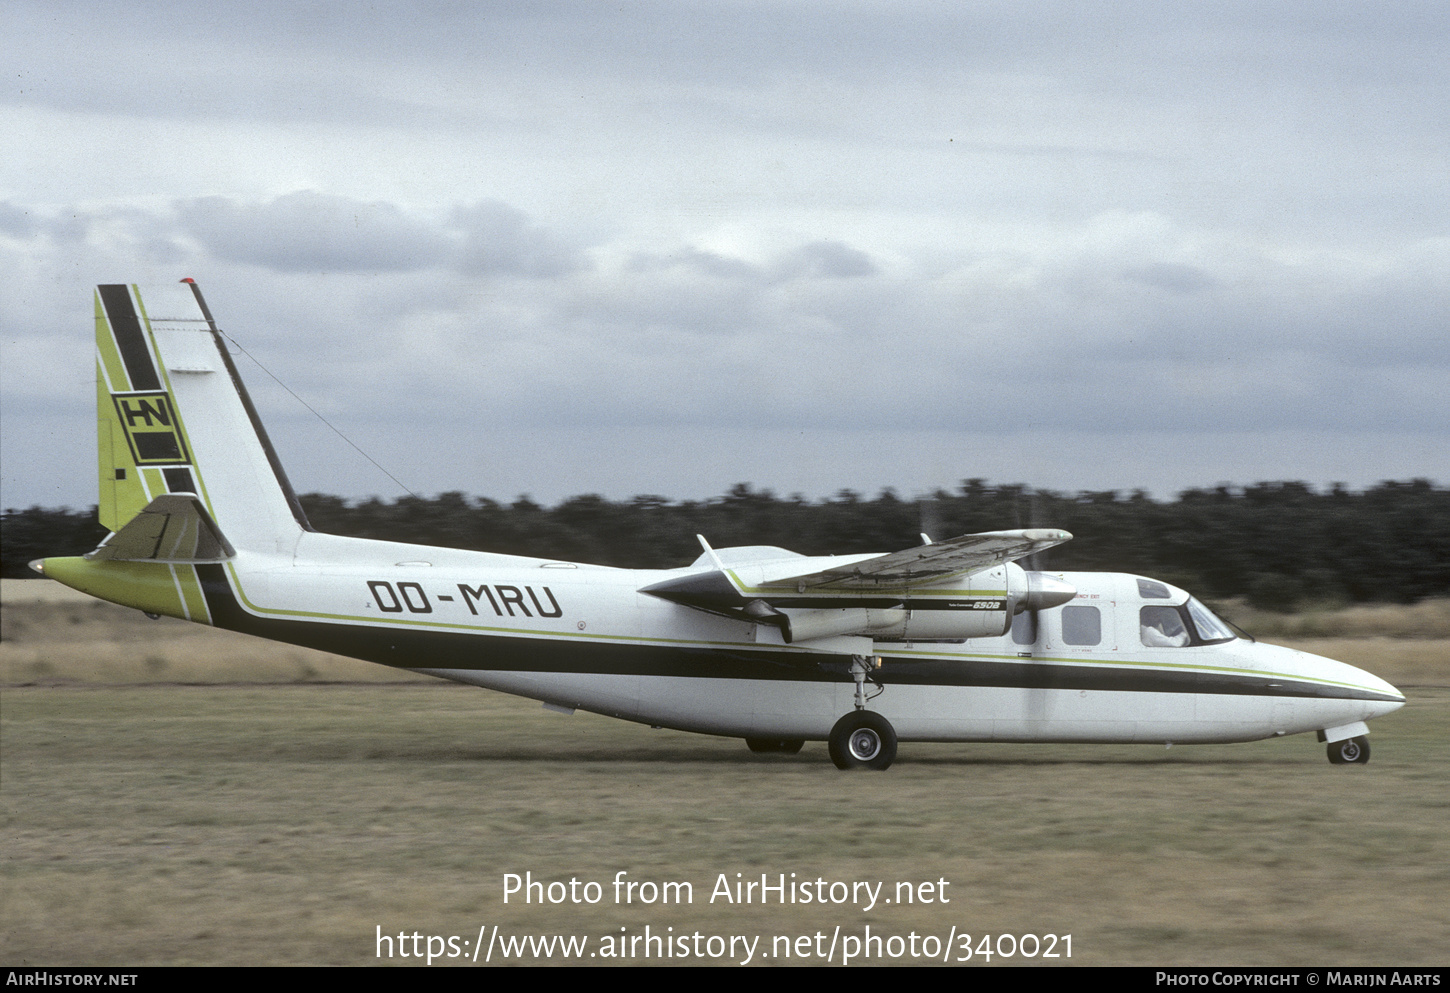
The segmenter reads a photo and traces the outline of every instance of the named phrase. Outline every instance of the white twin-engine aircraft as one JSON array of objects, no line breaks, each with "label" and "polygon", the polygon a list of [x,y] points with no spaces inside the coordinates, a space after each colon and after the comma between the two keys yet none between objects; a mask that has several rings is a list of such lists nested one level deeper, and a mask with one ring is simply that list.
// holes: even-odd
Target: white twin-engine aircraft
[{"label": "white twin-engine aircraft", "polygon": [[99,286],[96,299],[101,522],[114,533],[84,557],[46,558],[34,566],[52,579],[115,603],[533,698],[558,711],[582,709],[655,726],[744,738],[752,751],[795,753],[806,740],[826,740],[837,767],[886,769],[900,741],[1133,742],[1234,742],[1315,731],[1336,764],[1367,761],[1366,720],[1401,708],[1405,698],[1389,683],[1347,664],[1242,638],[1189,594],[1161,582],[1125,574],[1028,572],[1014,561],[1071,539],[1064,530],[1034,529],[969,535],[893,553],[811,557],[768,546],[711,549],[683,569],[644,571],[328,535],[311,529],[195,282],[151,292],[124,285]]}]

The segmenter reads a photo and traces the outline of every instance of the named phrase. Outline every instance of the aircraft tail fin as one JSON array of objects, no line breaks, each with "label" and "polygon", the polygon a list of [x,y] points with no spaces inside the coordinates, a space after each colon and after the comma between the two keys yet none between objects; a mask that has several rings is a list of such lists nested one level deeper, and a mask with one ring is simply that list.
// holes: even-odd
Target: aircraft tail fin
[{"label": "aircraft tail fin", "polygon": [[[193,280],[147,292],[128,285],[100,285],[95,296],[100,522],[115,534],[90,557],[176,561],[222,561],[240,549],[273,553],[291,553],[302,531],[311,529],[252,404],[222,336]],[[155,550],[170,542],[163,555],[144,554],[148,540]]]}]

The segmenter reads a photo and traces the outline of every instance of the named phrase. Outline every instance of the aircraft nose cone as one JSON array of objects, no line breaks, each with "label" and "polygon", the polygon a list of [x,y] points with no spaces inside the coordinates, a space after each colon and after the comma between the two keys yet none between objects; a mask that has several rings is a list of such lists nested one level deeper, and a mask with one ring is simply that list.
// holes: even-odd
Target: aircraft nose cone
[{"label": "aircraft nose cone", "polygon": [[1363,670],[1358,669],[1368,689],[1384,694],[1388,699],[1378,701],[1378,712],[1376,716],[1392,712],[1401,708],[1407,702],[1404,694],[1396,687],[1387,681]]},{"label": "aircraft nose cone", "polygon": [[1048,609],[1068,603],[1076,597],[1077,593],[1075,587],[1045,572],[1026,572],[1027,580],[1027,592],[1020,602],[1024,609],[1037,610]]},{"label": "aircraft nose cone", "polygon": [[1379,697],[1386,709],[1382,712],[1389,712],[1403,706],[1405,699],[1404,694],[1392,684],[1369,671],[1344,663],[1337,663],[1342,667],[1348,677],[1345,681]]},{"label": "aircraft nose cone", "polygon": [[1356,709],[1358,720],[1366,720],[1392,713],[1404,706],[1406,699],[1402,692],[1392,684],[1368,671],[1346,663],[1314,656],[1307,657],[1317,660],[1320,675],[1352,691],[1348,700]]}]

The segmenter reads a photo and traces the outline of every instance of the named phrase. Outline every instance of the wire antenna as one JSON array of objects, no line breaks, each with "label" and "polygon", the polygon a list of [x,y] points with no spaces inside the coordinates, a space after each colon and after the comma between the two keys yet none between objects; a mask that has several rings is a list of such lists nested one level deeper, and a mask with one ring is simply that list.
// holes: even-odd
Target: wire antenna
[{"label": "wire antenna", "polygon": [[343,440],[403,490],[416,499],[423,499],[408,487],[355,443],[289,387],[248,351],[228,332],[221,329],[220,333],[243,354],[247,356],[253,363]]}]

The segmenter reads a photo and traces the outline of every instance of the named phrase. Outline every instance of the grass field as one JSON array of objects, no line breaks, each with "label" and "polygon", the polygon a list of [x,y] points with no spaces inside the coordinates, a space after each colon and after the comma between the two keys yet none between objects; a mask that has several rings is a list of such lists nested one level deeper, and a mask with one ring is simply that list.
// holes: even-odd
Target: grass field
[{"label": "grass field", "polygon": [[[369,964],[377,961],[377,930],[476,939],[480,925],[510,935],[556,933],[589,936],[588,953],[643,934],[759,937],[754,963],[779,964],[787,938],[862,934],[943,942],[951,935],[1072,935],[1070,964],[1444,964],[1450,939],[1450,698],[1444,640],[1338,639],[1336,653],[1407,687],[1410,704],[1373,724],[1374,760],[1366,767],[1330,767],[1312,736],[1221,747],[906,745],[887,774],[839,774],[816,743],[792,758],[751,756],[738,741],[647,729],[590,715],[560,716],[529,702],[437,681],[361,684],[360,677],[396,679],[391,671],[74,601],[25,604],[8,590],[0,657],[0,790],[4,827],[2,955],[12,964]],[[719,876],[886,884],[948,881],[947,903],[733,906],[709,897]],[[504,874],[528,872],[537,879],[604,883],[599,904],[503,903]],[[611,880],[622,870],[630,881],[691,882],[693,903],[615,905]],[[1386,664],[1350,658],[1356,644]],[[741,946],[707,962],[744,959]]]}]

